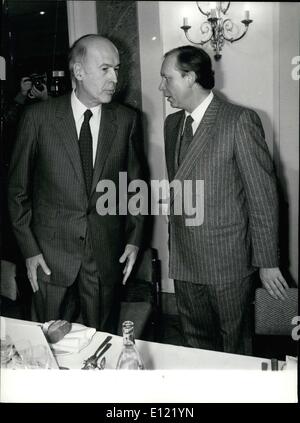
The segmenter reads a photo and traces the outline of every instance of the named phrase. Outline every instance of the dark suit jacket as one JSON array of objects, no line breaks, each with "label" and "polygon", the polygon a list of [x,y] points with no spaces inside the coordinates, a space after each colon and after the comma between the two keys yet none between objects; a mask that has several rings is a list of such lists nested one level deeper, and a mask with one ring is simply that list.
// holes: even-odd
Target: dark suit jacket
[{"label": "dark suit jacket", "polygon": [[170,263],[169,272],[170,278],[208,284],[220,284],[242,278],[254,271],[258,267],[278,267],[277,236],[278,216],[277,193],[273,165],[264,137],[264,133],[259,117],[254,111],[223,101],[215,95],[206,112],[195,134],[189,149],[181,165],[177,169],[178,144],[185,113],[181,111],[168,116],[165,123],[165,144],[166,158],[169,180],[204,180],[204,220],[201,226],[185,226],[185,216],[173,215],[174,195],[171,199],[171,210],[169,222]]},{"label": "dark suit jacket", "polygon": [[122,270],[119,259],[127,242],[139,246],[142,238],[143,220],[141,216],[99,216],[96,210],[96,204],[100,194],[96,192],[96,186],[99,180],[107,179],[115,182],[118,196],[119,176],[120,171],[128,172],[128,182],[132,179],[143,178],[138,153],[142,142],[137,129],[137,117],[135,112],[118,104],[103,104],[91,194],[87,196],[86,192],[78,144],[78,139],[70,101],[70,94],[29,107],[24,114],[19,128],[16,146],[12,159],[9,178],[9,205],[13,227],[20,247],[25,258],[43,253],[46,262],[51,270],[51,282],[63,286],[69,286],[75,279],[81,264],[83,239],[89,233],[101,280],[105,283],[111,284],[121,280]]}]

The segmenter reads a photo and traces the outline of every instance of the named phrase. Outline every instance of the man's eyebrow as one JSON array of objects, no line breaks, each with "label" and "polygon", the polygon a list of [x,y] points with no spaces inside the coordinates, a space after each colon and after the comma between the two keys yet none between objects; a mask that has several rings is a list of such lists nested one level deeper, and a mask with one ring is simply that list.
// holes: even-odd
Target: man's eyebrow
[{"label": "man's eyebrow", "polygon": [[114,67],[115,68],[120,66],[120,63],[119,63],[116,65],[115,65],[108,63],[102,63],[98,66]]}]

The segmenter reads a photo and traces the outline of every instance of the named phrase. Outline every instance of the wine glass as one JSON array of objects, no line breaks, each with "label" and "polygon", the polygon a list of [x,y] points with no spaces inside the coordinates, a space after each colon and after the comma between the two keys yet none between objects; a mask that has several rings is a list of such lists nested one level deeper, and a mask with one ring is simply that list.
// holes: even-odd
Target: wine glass
[{"label": "wine glass", "polygon": [[14,368],[29,369],[51,369],[51,361],[52,359],[47,346],[38,344],[33,346],[27,339],[23,339],[17,341],[15,345],[16,349],[16,353],[14,357]]},{"label": "wine glass", "polygon": [[47,347],[48,346],[42,345],[34,345],[32,348],[31,357],[30,364],[29,362],[30,367],[28,368],[37,369],[50,369],[51,367],[51,356]]},{"label": "wine glass", "polygon": [[6,337],[0,341],[1,361],[1,367],[7,367],[9,362],[11,361],[13,354],[13,344],[11,339],[9,335],[6,335]]},{"label": "wine glass", "polygon": [[32,346],[29,340],[25,339],[19,339],[15,341],[15,353],[13,357],[13,368],[16,369],[25,369],[29,367],[30,359],[31,361],[32,350]]}]

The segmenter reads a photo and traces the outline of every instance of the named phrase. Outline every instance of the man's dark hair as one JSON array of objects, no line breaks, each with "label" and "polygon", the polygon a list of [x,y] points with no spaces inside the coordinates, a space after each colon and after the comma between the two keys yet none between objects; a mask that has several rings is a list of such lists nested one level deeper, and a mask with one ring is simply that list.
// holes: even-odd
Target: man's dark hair
[{"label": "man's dark hair", "polygon": [[164,55],[165,58],[169,56],[174,54],[177,58],[177,67],[183,76],[187,72],[191,71],[195,72],[196,76],[196,82],[200,85],[205,89],[211,89],[215,86],[214,74],[210,57],[203,49],[188,45],[175,48],[171,50]]}]

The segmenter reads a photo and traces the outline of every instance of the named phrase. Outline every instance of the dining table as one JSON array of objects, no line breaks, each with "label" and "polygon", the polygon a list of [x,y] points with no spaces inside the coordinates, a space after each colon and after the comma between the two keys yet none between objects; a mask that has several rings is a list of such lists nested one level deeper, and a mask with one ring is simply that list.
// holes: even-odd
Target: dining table
[{"label": "dining table", "polygon": [[[109,391],[113,392],[116,398],[122,393],[126,393],[126,389],[120,391],[122,383],[127,387],[126,380],[145,380],[149,379],[149,383],[143,384],[143,388],[133,387],[136,391],[135,399],[139,400],[141,394],[146,394],[151,389],[151,397],[160,394],[165,395],[167,391],[160,389],[166,384],[172,388],[179,381],[180,389],[176,394],[181,391],[183,400],[187,392],[191,392],[189,399],[194,399],[196,391],[200,394],[203,381],[208,381],[207,386],[203,385],[203,396],[207,395],[211,381],[215,380],[219,382],[214,384],[214,398],[218,398],[217,391],[224,383],[230,384],[237,377],[245,383],[248,377],[254,381],[256,376],[263,377],[267,374],[271,376],[272,380],[271,385],[275,388],[275,382],[274,375],[284,375],[284,380],[289,373],[288,391],[297,385],[296,378],[297,368],[286,361],[276,361],[277,369],[274,368],[274,361],[266,358],[227,353],[148,341],[137,339],[135,345],[143,361],[145,370],[154,370],[154,372],[142,371],[128,371],[116,370],[117,361],[122,349],[123,338],[116,335],[94,330],[92,335],[84,347],[79,351],[57,351],[49,345],[54,358],[52,370],[47,372],[47,379],[50,373],[64,375],[59,377],[59,382],[63,385],[65,380],[72,381],[71,375],[77,374],[80,369],[80,381],[89,378],[99,380],[99,374],[102,380],[107,380],[107,391],[101,394],[104,400]],[[1,326],[5,325],[6,334],[13,336],[17,332],[23,336],[24,332],[34,328],[36,332],[38,327],[41,332],[41,339],[45,337],[42,330],[42,323],[2,317]],[[104,355],[104,369],[97,368],[93,371],[82,371],[88,359],[93,356],[103,342],[108,340],[110,345]],[[16,371],[11,370],[9,381],[17,380]],[[82,402],[88,390],[87,385],[83,384],[87,388],[81,392]],[[223,390],[222,397],[226,399],[229,391]],[[93,401],[95,390],[88,398]],[[190,388],[196,383],[198,391]],[[78,383],[77,388],[72,399],[76,398],[78,390]],[[155,381],[157,376],[160,382],[159,387]],[[71,382],[71,388],[68,384],[68,390],[75,388]],[[255,388],[256,393],[260,388],[259,383]],[[5,392],[2,388],[2,396],[6,396]],[[237,399],[244,389],[239,391]],[[155,388],[150,389],[153,383]],[[42,395],[38,391],[37,396]],[[115,384],[116,379],[120,382]],[[140,375],[131,376],[136,373]],[[233,382],[237,389],[237,384]],[[174,371],[176,376],[174,380]],[[274,398],[278,398],[275,394]]]}]

